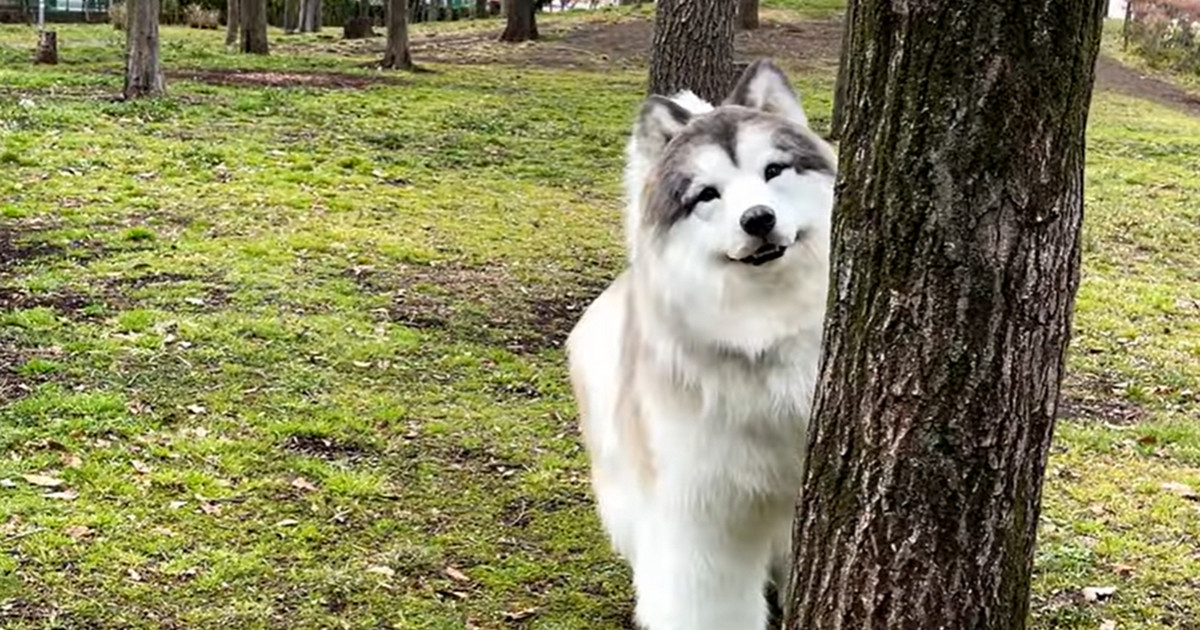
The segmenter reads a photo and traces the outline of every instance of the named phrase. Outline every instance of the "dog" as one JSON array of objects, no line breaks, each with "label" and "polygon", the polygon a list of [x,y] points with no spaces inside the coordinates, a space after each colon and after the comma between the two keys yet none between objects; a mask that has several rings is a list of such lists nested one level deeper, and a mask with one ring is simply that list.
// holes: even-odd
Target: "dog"
[{"label": "dog", "polygon": [[806,455],[808,421],[817,374],[829,273],[829,241],[837,159],[831,146],[810,130],[801,101],[782,71],[765,59],[749,65],[724,103],[715,106],[686,91],[673,97],[651,96],[642,104],[627,147],[625,225],[628,266],[588,307],[566,340],[567,362],[600,518],[615,551],[631,565],[636,596],[635,619],[645,630],[761,630],[768,625],[768,589],[784,594],[790,564],[791,522]]}]

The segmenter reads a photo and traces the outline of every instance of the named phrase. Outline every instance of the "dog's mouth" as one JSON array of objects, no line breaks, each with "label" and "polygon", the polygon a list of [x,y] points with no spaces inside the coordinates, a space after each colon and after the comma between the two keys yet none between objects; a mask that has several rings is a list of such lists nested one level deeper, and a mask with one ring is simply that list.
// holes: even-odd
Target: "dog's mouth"
[{"label": "dog's mouth", "polygon": [[769,243],[764,243],[751,254],[742,258],[738,259],[738,262],[759,266],[777,259],[783,256],[787,249],[785,246]]}]

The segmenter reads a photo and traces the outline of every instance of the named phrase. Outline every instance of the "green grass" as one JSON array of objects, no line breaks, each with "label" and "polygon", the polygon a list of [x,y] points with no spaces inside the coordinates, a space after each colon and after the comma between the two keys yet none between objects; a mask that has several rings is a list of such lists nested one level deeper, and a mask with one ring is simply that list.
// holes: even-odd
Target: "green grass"
[{"label": "green grass", "polygon": [[[592,509],[559,342],[584,304],[621,266],[619,182],[624,138],[645,81],[641,72],[586,73],[509,67],[449,67],[359,89],[232,87],[175,79],[161,102],[116,103],[103,100],[120,89],[119,42],[107,27],[61,27],[63,66],[26,66],[31,30],[0,26],[0,253],[0,353],[0,453],[0,603],[0,628],[456,628],[615,629],[624,627],[632,606],[627,572],[608,550]],[[1189,628],[1200,614],[1197,504],[1161,487],[1170,481],[1200,488],[1200,286],[1199,121],[1146,102],[1098,93],[1091,117],[1083,278],[1071,356],[1071,392],[1083,416],[1061,423],[1048,477],[1035,590],[1035,627],[1089,630],[1112,618],[1124,629]],[[164,28],[167,68],[321,69],[368,76],[367,57],[328,51],[327,40],[309,36],[284,54],[251,59],[223,52],[219,34]],[[826,121],[831,77],[799,77],[815,120]],[[1086,586],[1117,586],[1111,602],[1088,604],[1077,593]],[[60,480],[52,489],[28,482],[27,474]]]}]

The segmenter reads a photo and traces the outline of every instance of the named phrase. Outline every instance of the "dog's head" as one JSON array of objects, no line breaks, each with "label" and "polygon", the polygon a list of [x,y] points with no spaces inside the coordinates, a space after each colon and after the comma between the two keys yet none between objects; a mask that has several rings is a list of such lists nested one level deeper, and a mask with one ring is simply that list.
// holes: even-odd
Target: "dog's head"
[{"label": "dog's head", "polygon": [[639,251],[653,251],[684,265],[717,266],[748,274],[761,273],[767,269],[799,265],[825,268],[836,164],[832,148],[808,128],[807,118],[796,94],[783,73],[768,61],[758,61],[748,68],[728,98],[715,109],[688,93],[670,99],[653,95],[644,102],[631,139],[630,156],[640,166],[628,180],[631,195],[638,195],[630,209],[630,243]]}]

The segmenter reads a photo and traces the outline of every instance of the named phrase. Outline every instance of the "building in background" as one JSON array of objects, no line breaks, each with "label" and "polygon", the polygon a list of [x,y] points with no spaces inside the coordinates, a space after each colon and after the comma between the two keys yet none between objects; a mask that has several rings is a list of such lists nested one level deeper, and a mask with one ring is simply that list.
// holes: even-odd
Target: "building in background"
[{"label": "building in background", "polygon": [[[110,0],[45,0],[45,18],[47,22],[106,22]],[[0,0],[0,23],[36,23],[38,8],[38,0]]]}]

